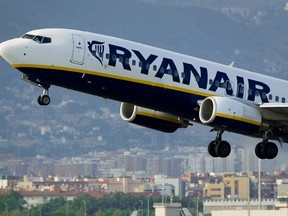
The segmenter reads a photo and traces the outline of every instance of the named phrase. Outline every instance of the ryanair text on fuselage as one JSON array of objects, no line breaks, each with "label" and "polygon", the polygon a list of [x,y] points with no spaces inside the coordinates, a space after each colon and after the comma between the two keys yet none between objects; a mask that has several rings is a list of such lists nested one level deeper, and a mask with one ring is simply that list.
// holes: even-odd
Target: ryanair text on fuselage
[{"label": "ryanair text on fuselage", "polygon": [[[171,76],[173,82],[180,83],[186,85],[190,85],[191,77],[191,73],[194,78],[199,88],[211,91],[212,92],[216,92],[218,88],[224,88],[227,95],[243,99],[247,94],[247,100],[254,101],[256,97],[260,97],[261,101],[264,103],[269,103],[267,95],[270,93],[270,88],[266,83],[251,79],[247,79],[247,84],[245,85],[244,77],[236,75],[236,83],[232,82],[227,73],[223,71],[216,71],[214,78],[209,78],[208,68],[204,67],[195,68],[191,63],[183,62],[179,69],[180,64],[176,65],[173,59],[164,57],[160,59],[161,62],[159,67],[156,67],[155,61],[161,57],[151,53],[148,57],[144,57],[142,53],[138,50],[133,49],[129,50],[127,48],[117,45],[109,44],[108,65],[111,66],[116,67],[117,61],[122,65],[124,70],[132,71],[131,66],[131,62],[134,60],[134,66],[136,61],[141,69],[141,74],[148,75],[153,69],[156,77],[161,79],[164,76]],[[103,42],[94,41],[88,42],[89,46],[88,49],[100,62],[103,66],[102,62],[104,53],[103,47],[101,47],[101,51],[99,55],[97,55],[97,49],[92,51],[92,45],[100,44],[104,47]],[[151,68],[154,62],[154,67]],[[138,60],[135,60],[135,56]]]}]

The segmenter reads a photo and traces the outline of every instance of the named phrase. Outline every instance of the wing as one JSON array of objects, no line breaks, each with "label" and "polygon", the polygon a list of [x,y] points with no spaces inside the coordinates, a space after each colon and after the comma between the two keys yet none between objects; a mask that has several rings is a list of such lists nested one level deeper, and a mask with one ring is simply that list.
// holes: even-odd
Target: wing
[{"label": "wing", "polygon": [[274,132],[278,131],[277,136],[273,138],[279,140],[282,142],[288,142],[288,103],[264,103],[259,106],[262,116],[265,121],[266,122],[276,130]]},{"label": "wing", "polygon": [[259,107],[264,119],[266,119],[266,120],[280,124],[283,124],[283,126],[287,126],[288,124],[288,103],[265,103],[259,106]]}]

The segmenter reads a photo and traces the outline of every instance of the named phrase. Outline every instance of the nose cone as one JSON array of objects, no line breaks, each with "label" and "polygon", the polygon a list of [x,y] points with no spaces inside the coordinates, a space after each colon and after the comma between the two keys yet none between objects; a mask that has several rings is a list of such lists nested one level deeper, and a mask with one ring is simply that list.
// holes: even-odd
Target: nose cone
[{"label": "nose cone", "polygon": [[15,45],[16,39],[12,39],[12,40],[5,41],[1,43],[0,44],[0,56],[4,59],[10,64],[12,64],[16,63],[18,53],[19,53],[19,50]]},{"label": "nose cone", "polygon": [[3,47],[2,49],[2,43],[0,43],[0,56],[2,56],[2,51]]}]

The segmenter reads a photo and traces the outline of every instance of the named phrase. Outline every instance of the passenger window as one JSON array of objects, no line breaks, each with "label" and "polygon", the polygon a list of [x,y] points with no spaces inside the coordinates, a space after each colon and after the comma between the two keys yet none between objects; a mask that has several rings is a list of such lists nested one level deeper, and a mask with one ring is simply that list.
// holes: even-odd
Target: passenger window
[{"label": "passenger window", "polygon": [[150,66],[150,64],[148,63],[146,63],[146,69],[149,70]]},{"label": "passenger window", "polygon": [[276,102],[279,102],[279,96],[276,96],[275,99]]},{"label": "passenger window", "polygon": [[157,65],[153,65],[153,70],[156,71],[157,71]]},{"label": "passenger window", "polygon": [[262,91],[261,97],[262,99],[266,99],[267,97],[267,95],[263,92]]},{"label": "passenger window", "polygon": [[239,86],[239,91],[242,95],[244,92],[244,87],[241,83]]},{"label": "passenger window", "polygon": [[269,100],[272,100],[273,98],[272,94],[269,94]]},{"label": "passenger window", "polygon": [[286,101],[287,100],[283,97],[281,101],[283,102],[281,103],[285,103]]},{"label": "passenger window", "polygon": [[174,72],[174,76],[178,77],[179,75],[178,71],[176,69]]},{"label": "passenger window", "polygon": [[132,60],[132,65],[135,66],[136,65],[136,61],[134,60]]},{"label": "passenger window", "polygon": [[110,57],[109,53],[106,54],[106,59],[109,59]]},{"label": "passenger window", "polygon": [[232,90],[232,84],[229,82],[227,82],[227,90]]}]

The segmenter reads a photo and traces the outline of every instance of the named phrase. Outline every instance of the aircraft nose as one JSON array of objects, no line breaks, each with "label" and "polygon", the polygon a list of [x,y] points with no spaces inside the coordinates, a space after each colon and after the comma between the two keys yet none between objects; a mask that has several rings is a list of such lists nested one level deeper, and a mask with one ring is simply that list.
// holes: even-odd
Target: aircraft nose
[{"label": "aircraft nose", "polygon": [[0,56],[2,56],[2,43],[0,43]]},{"label": "aircraft nose", "polygon": [[17,59],[17,47],[15,45],[15,40],[13,39],[11,40],[5,41],[1,43],[0,44],[0,56],[10,64],[14,64]]}]

